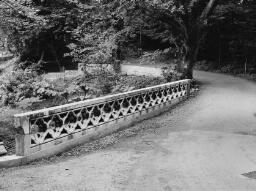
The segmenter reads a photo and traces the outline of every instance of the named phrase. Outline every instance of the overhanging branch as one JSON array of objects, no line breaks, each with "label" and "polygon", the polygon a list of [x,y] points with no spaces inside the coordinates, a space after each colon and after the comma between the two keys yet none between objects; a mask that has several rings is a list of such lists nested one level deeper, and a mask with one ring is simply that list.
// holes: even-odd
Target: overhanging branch
[{"label": "overhanging branch", "polygon": [[209,0],[209,1],[203,11],[200,17],[200,20],[203,21],[207,19],[208,17],[213,11],[218,4],[219,0]]}]

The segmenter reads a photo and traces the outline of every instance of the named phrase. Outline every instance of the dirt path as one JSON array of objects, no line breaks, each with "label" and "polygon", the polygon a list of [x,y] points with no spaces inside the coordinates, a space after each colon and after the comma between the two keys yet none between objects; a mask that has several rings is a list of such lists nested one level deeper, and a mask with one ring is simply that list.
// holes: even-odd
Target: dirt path
[{"label": "dirt path", "polygon": [[256,84],[245,80],[224,75],[201,72],[196,72],[196,76],[203,84],[198,96],[167,113],[156,118],[145,121],[137,126],[150,126],[154,123],[155,128],[150,128],[132,137],[124,138],[120,142],[105,149],[77,157],[67,158],[62,161],[49,164],[40,164],[4,170],[0,174],[0,189],[8,191],[23,190],[49,190],[110,191],[117,191],[121,190],[134,191],[212,191],[256,191],[256,180],[245,177],[241,175],[256,170],[256,136],[256,116]]}]

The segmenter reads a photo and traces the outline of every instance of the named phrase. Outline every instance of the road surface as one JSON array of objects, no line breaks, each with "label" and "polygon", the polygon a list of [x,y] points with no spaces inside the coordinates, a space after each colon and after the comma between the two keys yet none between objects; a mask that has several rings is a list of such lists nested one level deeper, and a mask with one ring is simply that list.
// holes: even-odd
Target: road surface
[{"label": "road surface", "polygon": [[125,138],[110,147],[76,157],[67,158],[50,164],[43,163],[0,171],[0,190],[11,191],[21,190],[26,191],[38,190],[61,191],[67,190],[88,191],[199,191],[256,191],[256,180],[241,175],[256,170],[256,83],[220,74],[201,72],[195,72],[196,78],[202,82],[201,89],[199,95],[180,105],[169,112],[136,125],[138,127],[152,127],[140,132],[135,136]]}]

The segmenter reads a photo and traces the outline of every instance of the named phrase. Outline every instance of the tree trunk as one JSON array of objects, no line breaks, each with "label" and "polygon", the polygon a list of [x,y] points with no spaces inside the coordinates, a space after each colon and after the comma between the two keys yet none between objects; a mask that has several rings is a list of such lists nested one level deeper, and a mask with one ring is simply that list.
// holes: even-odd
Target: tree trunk
[{"label": "tree trunk", "polygon": [[187,65],[186,74],[186,78],[191,79],[193,79],[193,73],[194,61],[193,61],[190,59],[186,59],[186,61],[185,61]]},{"label": "tree trunk", "polygon": [[55,60],[57,64],[60,71],[60,72],[64,72],[64,68],[62,67],[60,62],[58,58],[58,55],[52,43],[50,43],[49,46],[50,46],[52,55],[55,57]]},{"label": "tree trunk", "polygon": [[201,30],[201,29],[200,25],[197,29],[196,33],[196,37],[192,40],[190,41],[189,50],[186,56],[185,61],[187,65],[186,76],[189,79],[193,79],[193,68],[197,59],[200,46],[201,42],[202,38],[203,40],[203,35],[204,35]]},{"label": "tree trunk", "polygon": [[44,49],[41,53],[40,59],[37,63],[37,65],[41,65],[43,61],[45,53]]},{"label": "tree trunk", "polygon": [[193,79],[193,70],[196,60],[197,62],[197,57],[199,49],[199,43],[197,43],[197,45],[190,49],[190,51],[187,55],[185,59],[185,62],[187,66],[186,73],[186,78],[191,79]]}]

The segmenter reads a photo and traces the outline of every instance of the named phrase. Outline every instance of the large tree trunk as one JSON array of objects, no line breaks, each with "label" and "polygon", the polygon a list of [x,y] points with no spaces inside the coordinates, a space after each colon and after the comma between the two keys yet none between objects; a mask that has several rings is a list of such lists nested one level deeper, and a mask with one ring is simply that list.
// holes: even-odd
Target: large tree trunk
[{"label": "large tree trunk", "polygon": [[[201,42],[204,37],[204,30],[203,30],[207,22],[209,16],[213,11],[218,4],[219,0],[209,0],[201,14],[197,19],[197,22],[193,23],[189,23],[188,28],[190,32],[188,35],[188,42],[189,50],[187,53],[185,60],[186,64],[187,64],[186,77],[190,79],[193,79],[193,68],[197,59],[198,54]],[[194,15],[189,15],[189,17],[192,17]]]},{"label": "large tree trunk", "polygon": [[185,73],[186,77],[186,78],[191,79],[193,79],[193,73],[194,61],[190,60],[191,59],[186,59],[186,61],[185,61],[187,65],[186,74]]},{"label": "large tree trunk", "polygon": [[197,60],[199,50],[201,42],[204,36],[204,34],[202,30],[202,27],[199,25],[200,26],[196,27],[191,36],[191,39],[189,39],[189,48],[187,54],[185,58],[185,61],[187,65],[186,77],[190,79],[193,79],[193,69],[195,64]]},{"label": "large tree trunk", "polygon": [[64,72],[64,68],[61,64],[59,60],[58,55],[52,43],[50,43],[49,46],[50,46],[52,55],[55,57],[55,60],[58,66],[60,72]]},{"label": "large tree trunk", "polygon": [[200,42],[197,42],[195,46],[192,46],[192,47],[188,53],[185,59],[185,62],[187,66],[186,73],[186,78],[191,79],[193,79],[193,69],[195,64],[197,60],[198,51],[199,51]]}]

